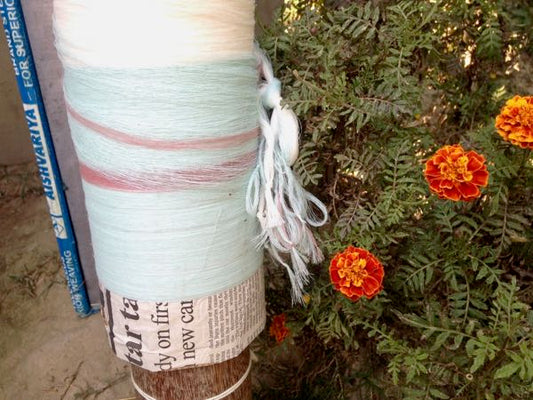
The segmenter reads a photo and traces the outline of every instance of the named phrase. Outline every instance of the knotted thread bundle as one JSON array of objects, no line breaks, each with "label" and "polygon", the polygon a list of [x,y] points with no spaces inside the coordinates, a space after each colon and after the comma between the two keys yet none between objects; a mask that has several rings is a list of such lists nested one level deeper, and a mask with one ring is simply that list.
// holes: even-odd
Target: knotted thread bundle
[{"label": "knotted thread bundle", "polygon": [[[307,225],[318,226],[326,220],[326,208],[313,196],[303,190],[290,169],[297,155],[298,123],[294,114],[280,105],[279,87],[266,58],[254,48],[253,0],[154,0],[148,3],[138,0],[54,0],[56,46],[64,67],[64,89],[71,132],[80,164],[98,277],[104,287],[123,296],[146,301],[175,301],[198,298],[230,288],[250,277],[262,264],[261,246],[268,248],[275,259],[288,269],[296,300],[300,297],[308,275],[305,263],[321,261],[322,256]],[[257,62],[265,80],[258,90]],[[316,217],[312,211],[315,206],[324,216]]]},{"label": "knotted thread bundle", "polygon": [[[309,226],[318,227],[325,223],[328,216],[326,207],[322,202],[302,188],[291,168],[298,156],[299,126],[296,116],[289,108],[281,106],[281,82],[274,77],[271,65],[264,52],[257,48],[255,52],[258,59],[261,73],[264,80],[259,89],[261,96],[261,105],[259,110],[261,133],[258,164],[254,170],[247,189],[247,209],[249,213],[257,215],[262,230],[257,239],[258,246],[267,248],[272,257],[287,269],[291,283],[293,301],[301,301],[305,284],[309,281],[308,262],[317,263],[323,261],[323,255],[314,238]],[[283,257],[284,253],[289,256],[290,262]]]}]

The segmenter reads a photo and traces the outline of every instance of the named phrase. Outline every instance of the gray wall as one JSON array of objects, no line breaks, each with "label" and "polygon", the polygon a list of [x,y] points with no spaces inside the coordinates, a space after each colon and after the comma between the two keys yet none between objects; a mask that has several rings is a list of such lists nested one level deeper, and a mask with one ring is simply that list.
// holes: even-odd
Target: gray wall
[{"label": "gray wall", "polygon": [[22,3],[28,31],[47,114],[64,186],[71,218],[73,224],[80,257],[91,304],[99,302],[98,288],[86,211],[84,203],[79,172],[78,163],[70,136],[67,120],[62,89],[62,67],[56,53],[52,28],[52,0],[23,0]]},{"label": "gray wall", "polygon": [[[88,226],[76,156],[73,148],[67,123],[61,83],[62,69],[53,44],[52,19],[52,0],[23,0],[22,4],[38,76],[60,169],[71,217],[74,227],[79,253],[91,303],[99,303],[98,290]],[[5,38],[2,31],[0,35],[0,165],[8,165],[32,161],[34,157],[29,134],[23,115],[21,102],[18,92]]]},{"label": "gray wall", "polygon": [[29,134],[26,125],[18,91],[6,41],[4,40],[3,33],[0,33],[0,165],[9,165],[29,162],[34,158]]}]

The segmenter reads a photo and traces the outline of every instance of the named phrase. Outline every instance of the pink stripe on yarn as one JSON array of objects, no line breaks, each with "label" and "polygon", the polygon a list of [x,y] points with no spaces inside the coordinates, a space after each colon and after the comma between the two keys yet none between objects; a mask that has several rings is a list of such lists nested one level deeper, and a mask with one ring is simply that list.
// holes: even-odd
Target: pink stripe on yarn
[{"label": "pink stripe on yarn", "polygon": [[78,123],[110,139],[130,145],[159,150],[214,149],[222,149],[239,145],[259,136],[259,127],[250,131],[234,135],[218,137],[198,139],[172,140],[163,140],[143,138],[125,133],[108,127],[103,126],[85,118],[75,110],[67,103],[67,111]]},{"label": "pink stripe on yarn", "polygon": [[154,174],[142,173],[133,173],[125,176],[97,170],[81,162],[80,163],[80,170],[82,178],[86,182],[102,188],[110,189],[119,191],[136,192],[166,192],[192,188],[196,186],[217,183],[227,181],[240,175],[243,173],[256,162],[256,152],[254,151],[234,159],[212,167],[201,168],[194,170],[176,170]]}]

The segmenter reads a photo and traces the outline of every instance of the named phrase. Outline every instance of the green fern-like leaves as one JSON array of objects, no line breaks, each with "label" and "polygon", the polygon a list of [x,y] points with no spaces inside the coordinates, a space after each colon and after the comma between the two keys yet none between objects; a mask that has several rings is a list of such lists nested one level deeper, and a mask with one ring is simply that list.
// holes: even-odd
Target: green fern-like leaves
[{"label": "green fern-like leaves", "polygon": [[[382,292],[369,301],[365,297],[354,303],[335,290],[329,280],[328,262],[314,268],[315,283],[309,288],[310,302],[305,308],[290,312],[331,351],[332,376],[339,378],[338,389],[347,399],[361,388],[377,388],[368,399],[529,399],[533,394],[533,340],[533,313],[527,304],[533,299],[531,272],[533,248],[533,165],[530,152],[503,141],[494,129],[494,119],[505,100],[515,94],[514,65],[524,66],[533,36],[529,22],[533,21],[533,11],[526,0],[500,1],[478,0],[404,1],[323,1],[301,0],[286,6],[283,17],[262,40],[282,81],[284,101],[296,111],[302,123],[301,152],[294,168],[305,185],[327,203],[332,222],[318,234],[327,259],[350,244],[370,250],[384,265],[385,275]],[[484,156],[490,177],[477,200],[466,203],[441,199],[432,194],[424,177],[425,162],[439,147],[457,143]],[[339,365],[349,363],[351,369],[341,374]]]}]

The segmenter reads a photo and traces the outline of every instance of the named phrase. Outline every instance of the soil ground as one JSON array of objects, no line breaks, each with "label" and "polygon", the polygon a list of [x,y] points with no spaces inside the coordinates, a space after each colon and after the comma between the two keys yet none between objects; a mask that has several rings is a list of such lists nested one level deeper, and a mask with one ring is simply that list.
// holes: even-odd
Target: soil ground
[{"label": "soil ground", "polygon": [[0,399],[49,400],[120,400],[133,399],[134,393],[129,380],[129,366],[114,356],[109,348],[102,319],[98,314],[82,320],[73,311],[60,262],[45,199],[41,194],[42,189],[33,164],[0,168]]}]

